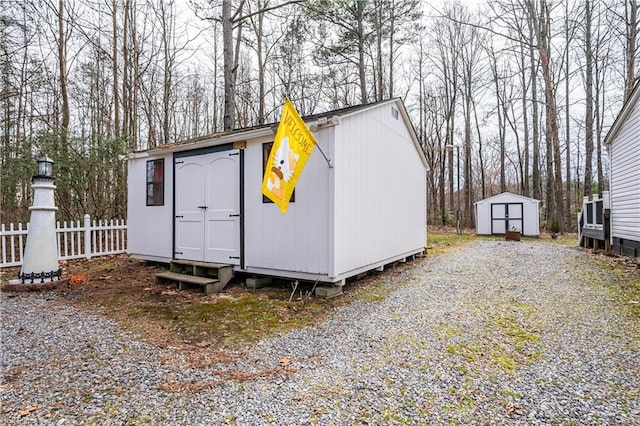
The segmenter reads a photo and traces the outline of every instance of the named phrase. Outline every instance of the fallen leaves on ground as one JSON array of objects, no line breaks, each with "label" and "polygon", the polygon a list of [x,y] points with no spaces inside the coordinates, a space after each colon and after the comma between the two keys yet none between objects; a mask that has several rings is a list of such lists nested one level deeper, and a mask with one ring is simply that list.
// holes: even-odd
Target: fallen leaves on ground
[{"label": "fallen leaves on ground", "polygon": [[35,406],[30,406],[18,412],[21,417],[24,417],[28,415],[32,412],[37,410],[37,407]]}]

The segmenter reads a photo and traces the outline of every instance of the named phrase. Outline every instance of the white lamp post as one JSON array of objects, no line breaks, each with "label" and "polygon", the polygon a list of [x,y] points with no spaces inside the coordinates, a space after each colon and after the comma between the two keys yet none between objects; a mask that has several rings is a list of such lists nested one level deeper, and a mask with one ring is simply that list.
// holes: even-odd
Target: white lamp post
[{"label": "white lamp post", "polygon": [[57,240],[55,222],[55,213],[57,209],[54,198],[55,180],[53,173],[54,161],[47,157],[38,159],[38,173],[32,177],[33,199],[33,204],[29,209],[31,213],[22,268],[18,279],[23,283],[46,282],[59,280],[61,274],[61,270],[58,265]]}]

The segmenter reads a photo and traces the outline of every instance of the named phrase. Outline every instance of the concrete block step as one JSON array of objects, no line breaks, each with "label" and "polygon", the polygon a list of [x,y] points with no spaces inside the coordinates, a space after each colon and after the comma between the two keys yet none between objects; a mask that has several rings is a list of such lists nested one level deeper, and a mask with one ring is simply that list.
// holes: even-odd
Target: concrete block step
[{"label": "concrete block step", "polygon": [[321,298],[327,298],[325,299],[336,297],[342,295],[343,291],[341,286],[318,286],[315,290],[315,296]]},{"label": "concrete block step", "polygon": [[216,279],[172,272],[164,272],[156,274],[156,279],[159,281],[169,281],[176,282],[181,290],[189,287],[190,286],[202,286],[206,294],[211,294],[220,292],[225,287],[226,283],[223,283]]},{"label": "concrete block step", "polygon": [[175,259],[171,261],[170,270],[172,273],[183,274],[208,278],[214,278],[219,280],[225,286],[233,277],[234,273],[232,265],[207,262]]},{"label": "concrete block step", "polygon": [[246,279],[246,287],[249,288],[254,289],[258,289],[266,286],[271,284],[272,282],[272,278],[270,277],[252,277]]}]

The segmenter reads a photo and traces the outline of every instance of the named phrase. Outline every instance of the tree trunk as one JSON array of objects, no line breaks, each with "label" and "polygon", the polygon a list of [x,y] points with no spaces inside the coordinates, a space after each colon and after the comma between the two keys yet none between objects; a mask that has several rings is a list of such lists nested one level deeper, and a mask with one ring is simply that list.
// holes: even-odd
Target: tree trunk
[{"label": "tree trunk", "polygon": [[501,193],[506,191],[505,155],[505,136],[504,111],[504,106],[505,100],[501,98],[500,79],[498,73],[498,68],[497,59],[492,49],[490,61],[492,61],[491,66],[493,74],[493,79],[496,95],[496,113],[498,121],[499,144],[500,162],[500,189]]},{"label": "tree trunk", "polygon": [[[595,80],[595,92],[594,96],[595,100],[594,107],[594,114],[596,122],[595,124],[596,128],[597,156],[597,167],[598,189],[598,193],[602,193],[605,189],[604,184],[602,157],[602,127],[601,110],[604,112],[604,106],[606,101],[605,96],[605,91],[602,89],[604,85],[604,76],[600,79],[599,74],[604,73],[604,69],[600,70],[599,69],[598,61],[594,61],[594,69],[596,77]],[[602,109],[600,107],[600,98],[603,106]]]},{"label": "tree trunk", "polygon": [[232,25],[233,25],[231,13],[231,0],[222,0],[222,17],[223,39],[223,63],[224,85],[224,100],[223,131],[229,131],[233,130],[235,121],[235,98],[234,75],[235,71],[233,50]]},{"label": "tree trunk", "polygon": [[172,8],[173,3],[166,3],[162,2],[161,6],[162,14],[162,34],[164,59],[163,63],[162,106],[162,121],[163,143],[169,143],[171,140],[171,118],[170,110],[173,70],[173,54],[171,51],[171,45],[174,36],[173,31],[173,14],[171,9],[167,12],[166,7]]},{"label": "tree trunk", "polygon": [[636,40],[638,29],[638,4],[636,0],[629,0],[628,2],[625,0],[625,10],[627,17],[626,28],[626,37],[625,60],[626,65],[625,88],[625,101],[629,97],[634,87],[636,78],[635,73],[635,64],[637,48],[636,44]]},{"label": "tree trunk", "polygon": [[[555,101],[553,84],[550,67],[548,40],[546,34],[549,34],[545,31],[541,38],[538,46],[543,77],[545,88],[546,113],[547,127],[553,151],[553,177],[549,176],[547,181],[553,180],[553,190],[555,209],[550,210],[556,222],[558,232],[565,232],[565,226],[563,202],[563,194],[560,144],[558,133],[557,112],[555,105]],[[548,168],[546,173],[551,174],[552,170]],[[548,22],[548,16],[547,14],[544,21]],[[546,164],[550,164],[549,157]],[[545,25],[546,29],[548,32],[548,26]]]},{"label": "tree trunk", "polygon": [[566,188],[565,207],[567,222],[569,225],[572,221],[571,208],[571,152],[570,129],[570,101],[569,96],[570,84],[570,74],[569,69],[570,51],[569,46],[570,42],[569,25],[569,5],[567,1],[565,5],[565,41],[566,45],[565,52],[566,52],[564,65],[565,69],[565,128],[566,162],[565,166],[566,178]]},{"label": "tree trunk", "polygon": [[528,20],[530,51],[531,83],[532,115],[532,175],[533,197],[535,199],[542,200],[540,168],[540,149],[539,122],[537,90],[537,65],[535,55],[535,39],[532,21]]},{"label": "tree trunk", "polygon": [[71,196],[68,184],[64,180],[68,182],[69,176],[69,168],[66,162],[68,158],[68,135],[70,120],[70,109],[68,93],[68,79],[66,42],[67,36],[65,33],[65,4],[64,0],[59,0],[58,7],[58,47],[60,92],[62,100],[62,116],[60,126],[60,148],[59,155],[64,161],[58,169],[63,175],[59,186],[58,195],[60,199],[60,207],[65,217],[69,217],[69,210],[71,206]]},{"label": "tree trunk", "polygon": [[357,11],[358,51],[358,68],[360,84],[360,96],[362,104],[367,104],[368,102],[367,86],[366,81],[365,52],[364,28],[363,24],[364,16],[364,2],[358,0],[357,5]]},{"label": "tree trunk", "polygon": [[521,43],[520,50],[520,62],[522,97],[522,107],[523,135],[524,163],[523,167],[524,171],[522,186],[522,195],[529,197],[530,192],[529,171],[529,156],[530,142],[527,99],[528,85],[527,86],[525,56],[523,45]]},{"label": "tree trunk", "polygon": [[[447,222],[445,204],[445,164],[446,152],[442,147],[440,148],[444,150],[441,152],[440,171],[440,178],[439,193],[440,205],[441,225],[444,226],[448,223]],[[451,183],[452,186],[452,180]]]},{"label": "tree trunk", "polygon": [[[258,64],[258,84],[259,88],[258,101],[258,124],[261,125],[265,123],[265,65],[263,55],[263,31],[264,13],[258,13],[258,25],[256,35],[256,49]],[[258,1],[258,9],[264,6]]]},{"label": "tree trunk", "polygon": [[585,0],[585,58],[586,62],[585,71],[585,127],[585,164],[584,187],[583,195],[590,195],[592,191],[592,180],[593,172],[592,167],[594,143],[593,142],[593,56],[591,44],[591,4],[589,0]]},{"label": "tree trunk", "polygon": [[112,0],[112,63],[113,85],[113,100],[114,120],[113,131],[116,138],[120,137],[120,116],[119,112],[120,106],[118,72],[118,46],[117,39],[118,41],[117,20],[117,12],[118,0]]},{"label": "tree trunk", "polygon": [[469,227],[473,227],[474,223],[473,206],[472,164],[471,159],[472,158],[471,129],[471,89],[469,86],[469,93],[466,101],[465,122],[464,164],[464,185],[465,215],[465,224]]},{"label": "tree trunk", "polygon": [[394,44],[395,28],[395,12],[392,7],[391,14],[390,23],[389,46],[389,97],[393,99],[394,93],[394,60],[395,48]]},{"label": "tree trunk", "polygon": [[473,102],[473,108],[475,121],[476,129],[478,140],[478,155],[480,164],[481,180],[481,198],[484,199],[486,198],[486,191],[485,174],[483,157],[482,152],[483,154],[483,147],[481,133],[478,119],[477,114],[477,110],[475,102]]}]

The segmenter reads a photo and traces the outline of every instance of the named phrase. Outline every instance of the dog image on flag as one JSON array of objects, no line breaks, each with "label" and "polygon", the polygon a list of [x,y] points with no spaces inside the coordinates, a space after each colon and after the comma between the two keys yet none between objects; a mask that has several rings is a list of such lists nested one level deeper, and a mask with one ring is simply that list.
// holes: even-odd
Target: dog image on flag
[{"label": "dog image on flag", "polygon": [[284,186],[282,185],[282,181],[287,182],[292,178],[299,156],[289,145],[289,138],[285,136],[282,140],[279,148],[275,153],[273,163],[271,167],[271,172],[267,181],[267,188],[276,196],[282,200],[284,197]]}]

